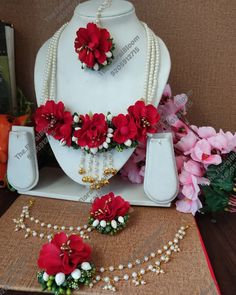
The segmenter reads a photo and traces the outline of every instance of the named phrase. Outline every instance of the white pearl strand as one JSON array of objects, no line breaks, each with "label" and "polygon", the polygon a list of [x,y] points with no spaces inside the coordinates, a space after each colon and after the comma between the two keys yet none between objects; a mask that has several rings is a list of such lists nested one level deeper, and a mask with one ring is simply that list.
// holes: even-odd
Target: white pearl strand
[{"label": "white pearl strand", "polygon": [[144,28],[145,28],[147,39],[147,50],[146,67],[145,72],[144,93],[144,97],[146,104],[153,104],[157,88],[158,77],[160,61],[159,44],[158,40],[156,36],[153,32],[147,25],[147,24],[143,23]]},{"label": "white pearl strand", "polygon": [[96,14],[96,19],[95,21],[98,26],[101,26],[101,20],[100,22],[101,15],[102,13],[105,9],[110,7],[112,2],[111,0],[105,0],[99,7]]},{"label": "white pearl strand", "polygon": [[[143,285],[147,284],[143,277],[149,272],[152,272],[158,274],[163,274],[165,273],[161,266],[163,264],[169,262],[172,254],[180,251],[179,244],[178,246],[179,241],[183,239],[186,233],[187,226],[181,226],[176,234],[174,239],[163,246],[163,249],[159,249],[156,251],[154,251],[140,259],[136,259],[134,262],[130,262],[126,264],[119,264],[118,266],[100,267],[99,272],[101,274],[97,275],[90,286],[91,287],[95,284],[101,281],[105,282],[106,284],[103,289],[112,291],[116,291],[115,284],[121,281],[131,281],[136,286]],[[121,272],[121,271],[125,270],[125,274],[119,275],[112,275],[112,277],[106,276],[101,275],[108,272],[112,274],[117,271]],[[136,271],[130,272],[132,268],[138,268]],[[145,268],[145,266],[141,267],[141,265],[149,263]],[[153,263],[150,262],[155,259],[157,260]]]},{"label": "white pearl strand", "polygon": [[41,221],[37,218],[31,216],[29,210],[33,203],[31,200],[30,205],[26,206],[23,207],[22,212],[19,219],[13,219],[13,221],[16,225],[15,227],[15,231],[20,231],[18,230],[23,229],[25,232],[25,238],[27,238],[31,236],[34,237],[38,237],[42,239],[46,238],[50,241],[55,233],[48,233],[46,234],[42,232],[39,232],[30,228],[30,227],[25,224],[25,220],[28,220],[38,225],[42,228],[49,230],[60,231],[60,230],[78,234],[84,239],[89,239],[89,233],[95,228],[88,226],[90,225],[85,224],[82,226],[75,226],[55,225]]}]

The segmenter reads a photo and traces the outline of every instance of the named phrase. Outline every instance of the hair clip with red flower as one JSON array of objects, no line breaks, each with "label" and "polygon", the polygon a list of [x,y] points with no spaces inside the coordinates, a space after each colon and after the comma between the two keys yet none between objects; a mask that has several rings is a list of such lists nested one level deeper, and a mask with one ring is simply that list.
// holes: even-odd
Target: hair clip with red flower
[{"label": "hair clip with red flower", "polygon": [[82,64],[82,68],[88,68],[97,71],[107,65],[111,64],[113,57],[113,51],[115,47],[112,39],[108,30],[104,28],[99,27],[94,23],[88,23],[86,28],[79,28],[76,33],[76,37],[74,43],[75,52],[78,54],[78,58]]},{"label": "hair clip with red flower", "polygon": [[85,244],[79,236],[74,234],[68,236],[62,232],[55,235],[51,242],[47,243],[42,246],[38,260],[38,267],[43,270],[38,273],[38,282],[42,285],[43,290],[52,292],[55,294],[71,294],[72,289],[78,289],[82,285],[91,285],[96,271],[95,266],[90,262],[88,262],[91,254],[91,249],[89,245]]},{"label": "hair clip with red flower", "polygon": [[130,204],[121,197],[120,196],[116,196],[111,191],[109,194],[96,198],[92,205],[91,212],[90,210],[89,224],[91,225],[101,233],[104,234],[108,234],[113,235],[122,230],[126,225],[129,218],[129,214]]}]

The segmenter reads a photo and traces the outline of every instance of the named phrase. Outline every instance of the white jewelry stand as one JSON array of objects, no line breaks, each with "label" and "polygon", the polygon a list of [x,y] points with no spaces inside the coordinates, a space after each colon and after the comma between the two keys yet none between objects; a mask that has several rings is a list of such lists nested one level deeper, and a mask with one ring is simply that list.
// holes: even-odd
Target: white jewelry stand
[{"label": "white jewelry stand", "polygon": [[[113,114],[126,113],[127,107],[133,104],[143,96],[143,90],[145,79],[145,65],[147,52],[146,43],[146,35],[144,27],[137,17],[133,6],[130,2],[121,0],[114,0],[111,6],[103,12],[101,20],[103,27],[108,29],[116,45],[114,56],[118,56],[109,67],[100,72],[95,72],[87,70],[82,70],[73,46],[76,32],[80,27],[86,27],[87,23],[95,20],[97,10],[102,1],[98,0],[83,2],[75,10],[74,15],[61,35],[58,46],[57,79],[57,94],[56,101],[63,101],[67,109],[81,113],[96,112],[105,113],[110,110]],[[28,193],[44,196],[77,200],[81,198],[78,193],[89,189],[77,184],[82,183],[81,176],[78,171],[82,151],[60,146],[59,142],[50,137],[49,142],[56,158],[63,171],[73,180],[77,183],[73,183],[65,176],[41,171],[40,182],[36,188]],[[113,190],[117,194],[121,193],[132,204],[153,206],[158,205],[146,197],[142,187],[124,182],[111,179],[111,184],[96,193],[100,195],[105,191]],[[160,68],[158,78],[158,84],[154,106],[158,105],[169,76],[171,63],[168,50],[162,40],[157,37],[159,42],[160,58]],[[41,48],[38,53],[35,66],[35,88],[38,105],[40,105],[44,71],[49,40]],[[123,152],[113,151],[113,167],[118,170],[124,165],[134,150],[128,149]],[[124,57],[136,48],[138,48],[124,67],[117,67]],[[130,49],[122,56],[118,55],[123,52],[123,48],[131,45]],[[112,73],[119,68],[115,75]],[[76,196],[72,193],[75,188]],[[171,203],[162,205],[169,206]],[[54,175],[58,177],[56,181]]]}]

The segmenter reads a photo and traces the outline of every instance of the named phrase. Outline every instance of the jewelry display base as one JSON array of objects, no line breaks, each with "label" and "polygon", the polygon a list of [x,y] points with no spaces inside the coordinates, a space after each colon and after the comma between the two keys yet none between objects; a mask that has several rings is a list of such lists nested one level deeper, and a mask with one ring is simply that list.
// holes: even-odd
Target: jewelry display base
[{"label": "jewelry display base", "polygon": [[143,184],[133,184],[123,179],[119,175],[112,178],[110,184],[97,191],[91,191],[85,186],[80,185],[69,178],[60,168],[50,167],[45,167],[40,170],[39,175],[39,181],[36,187],[31,190],[27,191],[18,191],[18,193],[36,196],[76,201],[87,202],[89,203],[93,201],[95,197],[100,196],[112,191],[117,195],[121,195],[125,200],[129,201],[131,205],[149,206],[153,206],[170,207],[171,203],[163,204],[156,203],[149,199],[146,195],[143,189]]},{"label": "jewelry display base", "polygon": [[[102,266],[108,267],[135,261],[138,258],[143,257],[165,245],[168,241],[172,239],[177,229],[183,225],[189,225],[186,236],[180,243],[181,252],[173,254],[169,263],[163,265],[165,274],[158,275],[154,273],[150,273],[145,277],[146,285],[137,287],[131,282],[123,281],[117,284],[117,295],[151,295],[155,294],[166,295],[181,295],[185,294],[198,295],[218,295],[217,289],[206,260],[201,242],[201,237],[198,233],[198,228],[192,215],[178,212],[173,208],[135,207],[131,214],[129,222],[125,230],[114,236],[103,235],[97,232],[92,232],[88,241],[93,250],[91,259],[98,269]],[[31,210],[33,216],[52,224],[77,226],[87,222],[90,205],[85,203],[57,200],[35,197],[23,196],[17,197],[17,199],[0,219],[0,251],[2,255],[0,261],[0,291],[17,290],[25,294],[29,292],[41,292],[41,287],[37,281],[37,260],[41,246],[48,240],[30,237],[25,240],[23,231],[14,232],[15,225],[12,220],[19,217],[23,208],[31,199],[36,201]],[[103,295],[112,294],[102,288],[104,283],[100,281],[94,288],[82,287],[75,295],[99,294]],[[130,274],[140,268],[124,271],[120,274],[126,273]],[[29,222],[29,226],[35,228],[35,224]],[[141,267],[146,268],[150,261]]]}]

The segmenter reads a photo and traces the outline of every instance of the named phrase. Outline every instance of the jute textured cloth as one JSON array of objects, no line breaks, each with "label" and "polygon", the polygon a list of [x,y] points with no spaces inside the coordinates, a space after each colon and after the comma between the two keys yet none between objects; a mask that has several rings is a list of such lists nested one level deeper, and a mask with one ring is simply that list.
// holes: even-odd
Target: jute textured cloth
[{"label": "jute textured cloth", "polygon": [[[190,215],[178,213],[175,209],[138,207],[134,207],[128,227],[118,235],[113,237],[102,235],[94,231],[90,235],[89,242],[93,249],[92,260],[97,267],[124,264],[146,255],[160,248],[173,238],[178,228],[182,225],[190,225],[185,238],[180,244],[181,252],[174,254],[170,262],[163,266],[166,273],[161,275],[150,273],[145,277],[147,285],[135,287],[131,282],[122,282],[117,284],[118,294],[160,294],[167,295],[190,294],[213,295],[217,292],[203,252],[194,218]],[[12,219],[19,217],[23,206],[27,204],[30,199],[35,199],[35,203],[31,210],[32,215],[42,221],[53,224],[62,225],[72,225],[76,226],[86,224],[90,205],[77,202],[65,201],[42,198],[34,198],[26,196],[20,196],[0,220],[0,288],[24,291],[40,291],[40,287],[37,282],[36,275],[38,270],[37,261],[40,248],[45,241],[32,237],[25,240],[23,231],[14,232],[14,225]],[[80,290],[78,294],[108,294],[102,288],[103,283],[99,283],[96,287],[90,289],[86,287]],[[36,229],[36,224],[28,223],[30,227]]]}]

